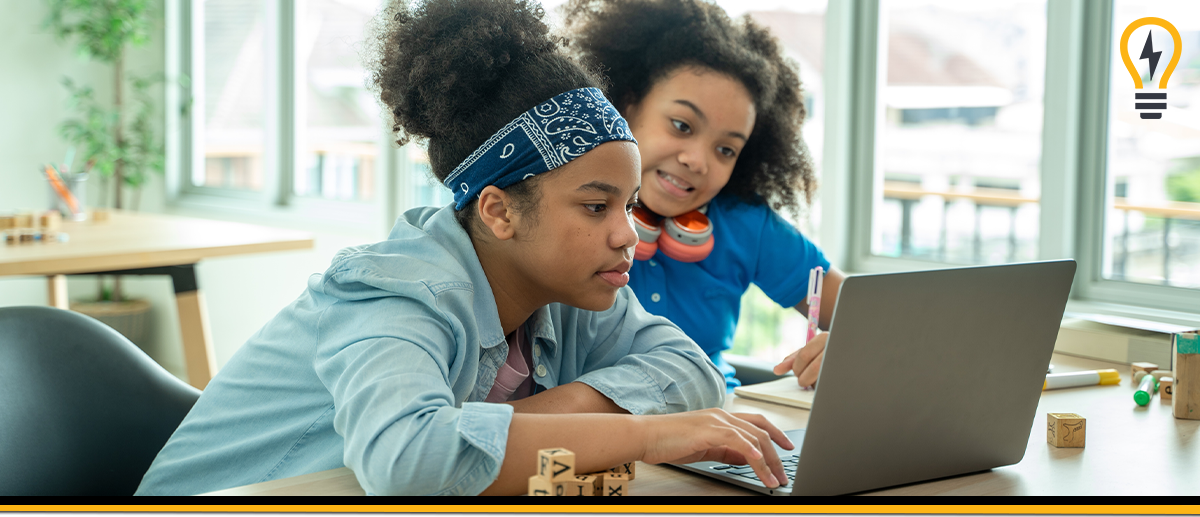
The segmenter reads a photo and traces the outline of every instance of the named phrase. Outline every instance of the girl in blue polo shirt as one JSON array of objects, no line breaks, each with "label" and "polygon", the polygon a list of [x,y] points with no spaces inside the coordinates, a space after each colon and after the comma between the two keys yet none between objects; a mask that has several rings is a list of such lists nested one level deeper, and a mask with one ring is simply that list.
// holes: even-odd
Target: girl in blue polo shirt
[{"label": "girl in blue polo shirt", "polygon": [[[796,68],[786,60],[777,40],[747,17],[734,23],[721,8],[701,0],[573,0],[564,12],[575,48],[585,62],[605,71],[611,83],[609,97],[625,116],[638,143],[642,169],[641,205],[647,210],[638,214],[640,241],[629,284],[649,312],[667,317],[695,340],[723,372],[729,389],[740,384],[721,352],[732,346],[742,296],[752,282],[781,306],[794,307],[807,315],[806,297],[810,270],[820,265],[826,273],[818,326],[827,329],[843,274],[830,266],[822,251],[777,213],[783,208],[799,214],[801,198],[810,202],[816,183],[811,159],[799,132],[806,113]],[[793,369],[801,386],[815,383],[826,336],[822,334],[776,367],[776,374]]]},{"label": "girl in blue polo shirt", "polygon": [[637,238],[627,212],[636,202],[640,178],[636,145],[625,121],[597,87],[599,79],[562,53],[559,41],[548,35],[540,5],[526,0],[431,0],[381,15],[372,83],[392,115],[400,140],[425,139],[434,176],[456,194],[449,206],[415,208],[403,214],[385,241],[341,250],[325,272],[311,276],[303,293],[243,345],[213,379],[144,476],[137,494],[194,494],[348,466],[368,494],[472,495],[525,493],[539,448],[566,448],[576,452],[576,469],[590,473],[635,460],[654,463],[709,460],[750,465],[770,488],[787,480],[772,441],[792,449],[786,437],[760,415],[731,415],[719,409],[725,396],[721,375],[699,348],[668,320],[646,313],[625,284]]}]

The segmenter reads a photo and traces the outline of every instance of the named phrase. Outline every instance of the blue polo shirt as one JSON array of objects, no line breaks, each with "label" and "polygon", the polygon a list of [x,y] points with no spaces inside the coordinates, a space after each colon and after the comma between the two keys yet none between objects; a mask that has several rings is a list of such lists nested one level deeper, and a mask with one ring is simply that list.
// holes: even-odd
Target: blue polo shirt
[{"label": "blue polo shirt", "polygon": [[666,317],[677,325],[702,348],[724,374],[729,388],[740,385],[733,368],[719,356],[721,352],[731,348],[739,315],[741,298],[752,282],[770,298],[784,307],[794,307],[806,298],[810,269],[821,265],[827,271],[831,265],[819,248],[767,205],[744,203],[729,195],[720,194],[713,199],[706,214],[713,225],[714,245],[711,254],[701,262],[685,263],[669,258],[660,251],[647,261],[635,261],[630,273],[630,285],[647,312]]}]

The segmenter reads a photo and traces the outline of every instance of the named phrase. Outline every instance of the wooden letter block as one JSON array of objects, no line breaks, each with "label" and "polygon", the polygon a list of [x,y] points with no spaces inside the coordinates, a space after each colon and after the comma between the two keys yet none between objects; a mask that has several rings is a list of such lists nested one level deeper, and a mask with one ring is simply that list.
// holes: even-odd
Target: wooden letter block
[{"label": "wooden letter block", "polygon": [[565,449],[544,449],[538,451],[538,463],[537,474],[552,483],[556,483],[574,478],[575,474],[575,454]]},{"label": "wooden letter block", "polygon": [[1071,413],[1048,413],[1048,423],[1047,438],[1049,443],[1055,447],[1072,448],[1082,448],[1085,444],[1085,418],[1077,414]]},{"label": "wooden letter block", "polygon": [[[1153,371],[1158,369],[1158,365],[1153,363],[1145,362],[1135,362],[1131,364],[1131,377],[1136,375],[1138,371],[1144,372],[1148,374]],[[1136,387],[1136,380],[1135,385]]]},{"label": "wooden letter block", "polygon": [[636,462],[630,462],[608,469],[607,472],[619,474],[625,474],[629,480],[635,480],[635,468]]},{"label": "wooden letter block", "polygon": [[536,475],[529,478],[528,489],[528,496],[552,496],[555,492],[555,488],[551,482],[539,476]]},{"label": "wooden letter block", "polygon": [[1172,399],[1173,389],[1173,377],[1164,377],[1159,379],[1160,395],[1160,400],[1168,400]]},{"label": "wooden letter block", "polygon": [[561,494],[557,489],[556,491],[559,495],[568,496],[597,496],[597,482],[598,476],[592,475],[576,475],[571,479],[555,484],[556,488],[560,488]]},{"label": "wooden letter block", "polygon": [[61,215],[57,210],[51,210],[42,213],[39,217],[39,225],[44,232],[58,232],[61,228],[61,224],[62,220]]},{"label": "wooden letter block", "polygon": [[1173,415],[1179,419],[1200,420],[1200,334],[1193,332],[1174,334],[1175,354],[1175,362],[1172,392]]},{"label": "wooden letter block", "polygon": [[605,472],[602,481],[602,496],[625,496],[629,495],[628,483],[629,479],[627,475]]}]

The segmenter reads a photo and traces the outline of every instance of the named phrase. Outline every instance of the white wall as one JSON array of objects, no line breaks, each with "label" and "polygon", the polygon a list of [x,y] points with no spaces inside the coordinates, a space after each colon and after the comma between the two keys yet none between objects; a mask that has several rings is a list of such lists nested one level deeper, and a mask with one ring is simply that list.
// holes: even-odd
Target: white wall
[{"label": "white wall", "polygon": [[[68,145],[58,136],[57,125],[68,116],[65,89],[59,84],[62,76],[70,76],[77,82],[94,86],[100,99],[112,98],[110,68],[78,58],[70,44],[58,40],[41,26],[47,14],[46,1],[23,0],[4,3],[5,13],[0,18],[0,118],[0,211],[46,209],[50,193],[36,166],[62,160]],[[376,228],[357,231],[315,234],[314,250],[213,259],[201,262],[197,268],[198,280],[207,302],[210,329],[218,365],[223,365],[255,331],[302,292],[309,274],[323,271],[336,251],[343,247],[382,239],[384,235]],[[127,277],[124,286],[128,294],[149,299],[152,304],[150,335],[141,346],[165,368],[184,378],[183,357],[171,282],[167,277]],[[0,277],[0,306],[45,305],[48,297],[45,278]],[[128,54],[128,70],[139,75],[165,71],[164,27],[158,24],[149,43]],[[140,207],[143,212],[176,211],[165,198],[163,178],[154,177],[142,192]],[[69,278],[68,287],[72,300],[93,296],[96,289],[94,277],[80,276]],[[183,210],[182,215],[211,217],[215,214]],[[90,181],[89,199],[96,200],[96,182]],[[158,112],[163,114],[160,91]],[[162,13],[161,0],[155,7]]]}]

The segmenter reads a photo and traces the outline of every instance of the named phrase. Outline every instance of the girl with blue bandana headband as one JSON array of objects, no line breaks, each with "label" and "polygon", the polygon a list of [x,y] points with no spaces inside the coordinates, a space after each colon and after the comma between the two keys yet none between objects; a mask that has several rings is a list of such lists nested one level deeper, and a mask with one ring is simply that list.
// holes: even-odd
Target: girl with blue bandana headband
[{"label": "girl with blue bandana headband", "polygon": [[[819,249],[776,212],[784,207],[798,215],[801,193],[810,202],[817,178],[799,130],[807,114],[795,65],[785,58],[778,40],[748,17],[733,22],[721,8],[703,0],[573,0],[564,11],[574,47],[584,62],[605,71],[611,85],[608,94],[627,119],[639,144],[642,175],[641,203],[647,209],[639,215],[639,259],[630,271],[630,285],[649,312],[667,317],[693,338],[725,374],[728,390],[740,384],[735,371],[720,355],[732,346],[743,294],[752,282],[779,304],[808,314],[807,296],[810,271],[819,266],[827,273],[821,292],[819,327],[827,330],[844,273],[832,267]],[[801,387],[815,384],[827,336],[823,332],[774,368],[777,375],[793,370]]]},{"label": "girl with blue bandana headband", "polygon": [[760,415],[732,415],[719,409],[725,396],[719,372],[693,341],[667,320],[647,313],[626,285],[637,238],[629,214],[640,186],[639,156],[627,123],[596,87],[601,81],[562,53],[560,42],[548,35],[540,5],[522,0],[429,0],[410,10],[402,6],[380,15],[371,82],[390,111],[401,143],[413,138],[426,141],[433,174],[456,194],[452,205],[406,211],[384,242],[341,250],[324,273],[311,276],[306,291],[246,343],[215,377],[144,476],[138,494],[193,494],[348,466],[368,494],[472,495],[525,493],[539,449],[561,447],[574,451],[579,472],[599,471],[625,462],[714,461],[748,463],[770,487],[787,480],[772,441],[795,447]]}]

